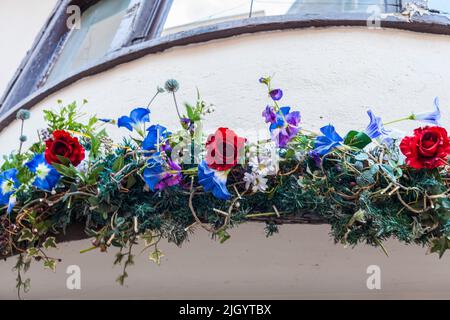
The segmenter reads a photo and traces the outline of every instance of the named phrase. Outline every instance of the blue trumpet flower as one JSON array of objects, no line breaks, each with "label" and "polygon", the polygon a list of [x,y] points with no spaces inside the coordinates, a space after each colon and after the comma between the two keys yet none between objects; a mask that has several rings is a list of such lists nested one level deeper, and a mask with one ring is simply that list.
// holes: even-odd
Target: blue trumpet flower
[{"label": "blue trumpet flower", "polygon": [[226,185],[227,181],[227,171],[217,171],[212,169],[208,167],[206,161],[204,161],[199,164],[198,169],[198,173],[199,183],[203,186],[205,191],[212,191],[213,195],[217,198],[223,200],[229,200],[231,197],[231,195],[227,189]]},{"label": "blue trumpet flower", "polygon": [[322,132],[323,136],[316,137],[315,144],[315,148],[314,150],[318,155],[323,156],[328,153],[333,149],[340,145],[343,141],[343,139],[335,130],[334,126],[330,125],[323,127],[319,130]]},{"label": "blue trumpet flower", "polygon": [[20,184],[17,178],[18,173],[17,169],[10,169],[1,173],[0,174],[0,205],[8,205],[7,212],[9,214],[11,213],[16,201],[16,197],[12,194],[16,191]]},{"label": "blue trumpet flower", "polygon": [[387,135],[391,132],[389,130],[385,129],[382,121],[381,117],[376,117],[372,111],[368,110],[367,112],[369,116],[370,120],[370,123],[364,132],[372,139],[375,139],[383,135]]},{"label": "blue trumpet flower", "polygon": [[436,125],[440,125],[441,114],[439,106],[439,99],[437,96],[434,100],[434,104],[435,110],[431,112],[426,112],[417,114],[413,114],[411,117],[412,120],[416,120],[422,122],[431,124]]},{"label": "blue trumpet flower", "polygon": [[26,164],[30,171],[36,175],[35,179],[33,183],[34,186],[41,190],[48,191],[52,191],[56,186],[60,180],[61,176],[54,167],[47,163],[43,154],[37,154],[31,161]]},{"label": "blue trumpet flower", "polygon": [[147,129],[148,133],[146,137],[143,142],[142,147],[145,150],[149,150],[166,151],[170,146],[167,140],[171,133],[167,129],[166,127],[159,125],[153,125]]},{"label": "blue trumpet flower", "polygon": [[145,108],[137,108],[133,110],[132,110],[130,114],[130,116],[123,116],[119,118],[117,123],[118,127],[124,127],[128,129],[130,131],[136,130],[140,135],[144,135],[144,125],[145,123],[150,121],[150,117],[149,116],[150,112],[151,111]]},{"label": "blue trumpet flower", "polygon": [[177,185],[181,182],[182,176],[181,171],[181,167],[176,163],[168,159],[167,163],[158,155],[149,159],[147,164],[147,168],[144,170],[143,175],[145,181],[151,190],[154,192],[158,190],[164,190],[165,188]]}]

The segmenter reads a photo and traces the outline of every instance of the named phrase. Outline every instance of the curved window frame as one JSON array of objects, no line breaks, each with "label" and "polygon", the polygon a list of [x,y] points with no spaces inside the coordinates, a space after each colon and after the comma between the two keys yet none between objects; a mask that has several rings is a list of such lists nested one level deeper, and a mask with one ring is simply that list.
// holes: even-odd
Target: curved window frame
[{"label": "curved window frame", "polygon": [[[48,83],[38,84],[49,69],[48,61],[55,58],[60,42],[68,32],[65,22],[67,18],[67,8],[71,5],[89,6],[100,0],[59,0],[56,7],[34,43],[32,48],[23,61],[0,101],[0,131],[15,119],[15,114],[20,108],[29,109],[48,96],[81,79],[106,71],[118,65],[138,59],[146,55],[164,51],[172,47],[204,42],[244,34],[278,30],[318,27],[353,26],[366,26],[371,14],[351,13],[325,14],[301,14],[278,16],[256,17],[213,24],[159,37],[173,0],[133,0],[139,3],[139,10],[131,24],[122,46],[116,50],[108,54],[94,65],[87,66],[54,83]],[[445,16],[431,13],[427,15],[416,14],[407,19],[403,16],[390,15],[383,18],[381,22],[381,27],[399,29],[427,33],[450,35],[450,20]]]}]

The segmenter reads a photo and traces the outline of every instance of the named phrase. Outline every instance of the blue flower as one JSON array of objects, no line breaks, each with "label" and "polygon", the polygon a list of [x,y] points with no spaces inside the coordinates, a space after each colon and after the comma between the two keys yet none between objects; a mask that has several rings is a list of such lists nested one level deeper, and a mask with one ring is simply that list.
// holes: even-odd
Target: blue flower
[{"label": "blue flower", "polygon": [[168,136],[171,134],[164,126],[158,125],[153,125],[147,129],[148,133],[146,137],[143,142],[142,147],[145,150],[154,150],[163,151],[167,150],[170,146],[167,140]]},{"label": "blue flower", "polygon": [[439,99],[437,96],[434,101],[435,110],[431,112],[426,112],[417,114],[417,115],[413,114],[411,117],[412,120],[415,120],[420,121],[425,123],[429,123],[435,125],[440,125],[441,114],[439,106]]},{"label": "blue flower", "polygon": [[174,162],[169,159],[167,165],[164,161],[159,155],[157,155],[149,159],[147,164],[147,168],[144,170],[143,175],[145,181],[151,190],[154,192],[157,190],[163,190],[168,187],[178,185],[181,181],[182,177],[181,172],[181,168],[178,164]]},{"label": "blue flower", "polygon": [[321,156],[323,156],[328,153],[333,149],[338,146],[343,142],[343,138],[339,136],[340,135],[336,133],[335,129],[332,125],[328,125],[328,126],[323,127],[319,130],[322,132],[323,136],[320,136],[316,137],[315,143],[315,147],[314,151]]},{"label": "blue flower", "polygon": [[54,167],[47,163],[43,154],[37,154],[31,161],[26,164],[30,171],[36,175],[33,185],[42,190],[48,191],[52,191],[60,180],[61,176]]},{"label": "blue flower", "polygon": [[15,204],[15,198],[14,193],[19,186],[20,185],[17,176],[18,172],[17,169],[10,169],[5,171],[0,174],[0,205],[8,205],[7,213],[10,214]]},{"label": "blue flower", "polygon": [[383,123],[381,117],[376,117],[372,111],[368,110],[367,112],[369,116],[370,120],[370,123],[364,132],[372,139],[378,138],[380,136],[385,135],[389,135],[390,131],[385,129],[383,125]]},{"label": "blue flower", "polygon": [[217,198],[223,200],[229,200],[231,197],[231,195],[227,189],[226,185],[227,181],[227,171],[218,171],[208,168],[206,161],[202,161],[198,167],[198,173],[199,183],[203,186],[205,191],[212,191],[213,195]]},{"label": "blue flower", "polygon": [[139,134],[143,135],[143,128],[145,123],[150,121],[149,115],[151,111],[145,108],[137,108],[133,110],[132,110],[129,117],[127,116],[123,116],[118,119],[118,127],[124,127],[128,129],[130,131],[136,130]]},{"label": "blue flower", "polygon": [[16,199],[17,200],[15,195],[11,195],[9,199],[8,205],[7,208],[7,214],[10,215],[16,203]]}]

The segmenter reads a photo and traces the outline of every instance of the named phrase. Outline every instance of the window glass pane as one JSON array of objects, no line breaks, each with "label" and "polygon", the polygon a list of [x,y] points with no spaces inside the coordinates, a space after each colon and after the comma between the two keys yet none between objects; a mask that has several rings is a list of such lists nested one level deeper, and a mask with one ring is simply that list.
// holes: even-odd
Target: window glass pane
[{"label": "window glass pane", "polygon": [[431,9],[438,10],[444,13],[450,13],[450,1],[448,0],[429,0],[428,3],[428,7]]},{"label": "window glass pane", "polygon": [[119,27],[126,12],[131,0],[103,0],[87,9],[82,15],[80,29],[75,29],[71,31],[59,57],[52,70],[49,76],[49,80],[59,79],[70,73],[90,64],[94,63],[103,57],[109,50]]},{"label": "window glass pane", "polygon": [[[173,4],[168,16],[162,35],[169,34],[215,23],[245,18],[249,17],[252,0],[173,0]],[[309,13],[355,12],[365,12],[370,5],[379,5],[382,12],[386,11],[391,12],[398,11],[398,0],[253,0],[252,17]]]}]

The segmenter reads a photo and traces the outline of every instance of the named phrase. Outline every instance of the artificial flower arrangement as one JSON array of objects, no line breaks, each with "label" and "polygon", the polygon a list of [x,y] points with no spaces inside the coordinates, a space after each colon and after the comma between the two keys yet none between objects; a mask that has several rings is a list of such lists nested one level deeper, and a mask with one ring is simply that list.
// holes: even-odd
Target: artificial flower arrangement
[{"label": "artificial flower arrangement", "polygon": [[[263,77],[259,82],[266,86],[270,103],[262,112],[262,118],[267,124],[271,139],[253,142],[239,136],[230,128],[218,128],[216,132],[206,137],[202,130],[202,120],[214,109],[199,97],[194,105],[185,104],[182,111],[175,96],[180,84],[175,80],[168,80],[164,88],[160,88],[147,106],[135,109],[118,119],[99,119],[92,117],[82,122],[76,103],[44,114],[49,127],[39,132],[39,139],[26,153],[21,149],[26,138],[23,134],[23,123],[31,116],[28,111],[20,110],[16,116],[22,123],[19,151],[5,156],[0,175],[0,257],[17,256],[17,292],[29,290],[29,279],[22,278],[32,260],[41,261],[46,268],[55,270],[58,258],[49,257],[46,250],[57,245],[57,238],[73,225],[82,224],[87,236],[92,238],[92,245],[81,253],[96,250],[104,252],[111,246],[120,248],[114,263],[123,265],[123,271],[118,280],[122,285],[127,275],[127,267],[133,264],[133,248],[141,239],[149,251],[149,258],[159,264],[163,254],[157,246],[163,238],[180,246],[197,227],[203,228],[222,243],[230,238],[229,228],[246,221],[265,221],[267,237],[278,231],[278,225],[286,222],[309,223],[329,223],[334,240],[349,246],[364,243],[380,247],[387,254],[382,242],[391,236],[408,244],[426,245],[441,256],[450,246],[450,179],[449,170],[450,140],[446,130],[439,126],[440,114],[438,98],[433,111],[386,123],[369,110],[369,124],[364,131],[353,130],[341,136],[332,125],[323,126],[317,134],[301,126],[301,113],[281,104],[284,92],[280,89],[273,89],[271,77]],[[166,91],[172,95],[180,122],[180,130],[173,132],[150,121],[150,108],[156,97]],[[402,120],[422,121],[428,125],[416,129],[412,135],[399,139],[394,138],[388,126]],[[130,131],[129,135],[119,145],[109,138],[106,131],[107,125]]]}]

